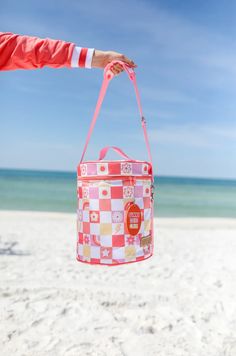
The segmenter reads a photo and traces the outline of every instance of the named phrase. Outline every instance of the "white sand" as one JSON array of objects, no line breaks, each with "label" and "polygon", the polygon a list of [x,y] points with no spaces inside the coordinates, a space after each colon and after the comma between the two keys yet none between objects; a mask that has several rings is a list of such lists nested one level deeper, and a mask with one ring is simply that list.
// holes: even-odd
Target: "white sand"
[{"label": "white sand", "polygon": [[[156,241],[155,256],[146,261],[117,267],[93,266],[77,262],[75,258],[75,216],[68,214],[21,212],[0,212],[0,264],[1,278],[0,301],[1,318],[0,331],[0,356],[22,355],[31,356],[61,355],[86,356],[153,356],[236,356],[236,220],[226,219],[160,219],[156,221]],[[15,241],[19,244],[11,246]]]}]

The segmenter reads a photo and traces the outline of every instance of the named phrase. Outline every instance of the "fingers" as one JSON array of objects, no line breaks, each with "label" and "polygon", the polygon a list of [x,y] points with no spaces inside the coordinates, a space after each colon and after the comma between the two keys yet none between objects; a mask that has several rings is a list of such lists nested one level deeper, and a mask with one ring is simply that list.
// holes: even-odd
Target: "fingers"
[{"label": "fingers", "polygon": [[[108,63],[112,61],[121,61],[130,66],[133,68],[136,68],[137,66],[134,62],[134,61],[130,59],[123,54],[117,52],[111,51],[110,51],[106,53],[108,53]],[[119,74],[121,70],[118,66],[118,68],[116,68],[119,72]]]},{"label": "fingers", "polygon": [[135,61],[133,61],[125,56],[126,55],[121,55],[121,60],[129,65],[134,68],[138,67],[137,66],[134,62]]},{"label": "fingers", "polygon": [[123,68],[119,63],[115,63],[111,68],[112,73],[116,75],[120,74],[124,69]]},{"label": "fingers", "polygon": [[[133,68],[136,68],[137,66],[133,61],[129,59],[125,56],[121,54],[115,55],[117,56],[112,56],[114,57],[110,59],[114,61],[117,60],[118,60],[123,62],[127,64]],[[114,63],[110,69],[111,69],[112,73],[116,75],[120,74],[124,70],[122,65],[119,63]]]}]

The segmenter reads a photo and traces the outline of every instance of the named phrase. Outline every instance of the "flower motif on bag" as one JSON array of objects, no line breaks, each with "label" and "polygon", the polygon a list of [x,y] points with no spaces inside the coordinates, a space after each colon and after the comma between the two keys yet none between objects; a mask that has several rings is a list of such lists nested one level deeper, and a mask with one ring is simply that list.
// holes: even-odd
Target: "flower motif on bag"
[{"label": "flower motif on bag", "polygon": [[133,198],[134,196],[134,187],[126,186],[125,185],[123,190],[124,196],[124,198]]},{"label": "flower motif on bag", "polygon": [[107,196],[108,194],[108,192],[105,188],[103,191],[102,189],[102,194],[103,196]]},{"label": "flower motif on bag", "polygon": [[150,186],[146,185],[144,185],[143,188],[143,193],[144,197],[149,197],[150,195]]},{"label": "flower motif on bag", "polygon": [[127,162],[123,163],[121,163],[121,174],[127,175],[132,174],[132,164]]},{"label": "flower motif on bag", "polygon": [[90,214],[90,221],[94,223],[98,222],[99,220],[99,213],[94,211],[93,210]]},{"label": "flower motif on bag", "polygon": [[119,223],[123,222],[123,212],[121,211],[116,211],[112,212],[112,222],[115,223]]},{"label": "flower motif on bag", "polygon": [[89,235],[85,235],[84,238],[84,242],[85,244],[89,244],[90,240],[90,239]]},{"label": "flower motif on bag", "polygon": [[81,164],[80,168],[81,172],[81,176],[86,176],[87,174],[87,165],[85,164]]},{"label": "flower motif on bag", "polygon": [[108,173],[108,167],[107,163],[99,163],[98,162],[97,167],[98,174],[103,175],[107,175]]},{"label": "flower motif on bag", "polygon": [[148,174],[148,165],[146,164],[145,163],[142,167],[143,174]]},{"label": "flower motif on bag", "polygon": [[99,188],[99,198],[102,199],[106,199],[110,198],[110,188],[107,184],[105,185],[101,185]]},{"label": "flower motif on bag", "polygon": [[126,240],[128,244],[129,245],[133,245],[135,241],[135,237],[133,236],[128,236],[126,239]]}]

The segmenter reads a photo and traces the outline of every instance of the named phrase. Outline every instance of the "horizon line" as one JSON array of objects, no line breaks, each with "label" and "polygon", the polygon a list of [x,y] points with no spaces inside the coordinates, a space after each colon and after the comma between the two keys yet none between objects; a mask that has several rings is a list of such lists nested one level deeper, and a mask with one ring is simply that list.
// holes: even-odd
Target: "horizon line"
[{"label": "horizon line", "polygon": [[[4,167],[0,167],[0,171],[21,171],[36,172],[55,173],[66,173],[70,174],[72,173],[77,174],[77,170],[64,170],[56,169],[36,168],[38,169],[32,168],[20,168]],[[185,178],[192,179],[207,180],[232,181],[236,181],[236,176],[235,178],[227,177],[211,177],[197,176],[185,175],[187,176],[181,175],[163,174],[157,175],[159,174],[154,174],[154,177],[165,178],[178,178],[187,179]]]}]

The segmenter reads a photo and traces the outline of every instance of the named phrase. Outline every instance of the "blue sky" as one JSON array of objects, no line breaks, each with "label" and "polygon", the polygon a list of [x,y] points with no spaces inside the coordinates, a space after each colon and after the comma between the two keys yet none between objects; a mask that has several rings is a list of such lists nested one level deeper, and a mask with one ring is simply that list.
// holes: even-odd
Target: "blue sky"
[{"label": "blue sky", "polygon": [[[2,31],[66,40],[84,46],[107,50],[111,49],[122,52],[133,59],[138,65],[136,72],[144,111],[147,121],[154,163],[155,174],[166,175],[236,178],[236,5],[235,1],[220,2],[210,1],[141,1],[137,0],[123,1],[62,1],[21,1],[1,2],[0,22]],[[102,80],[102,71],[97,69],[88,70],[76,69],[54,69],[46,68],[41,70],[1,72],[0,79],[1,96],[0,127],[0,167],[63,170],[75,170],[82,151]],[[101,148],[108,145],[117,145],[134,158],[147,159],[133,88],[123,73],[111,83],[87,153],[87,159],[96,159]]]}]

